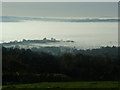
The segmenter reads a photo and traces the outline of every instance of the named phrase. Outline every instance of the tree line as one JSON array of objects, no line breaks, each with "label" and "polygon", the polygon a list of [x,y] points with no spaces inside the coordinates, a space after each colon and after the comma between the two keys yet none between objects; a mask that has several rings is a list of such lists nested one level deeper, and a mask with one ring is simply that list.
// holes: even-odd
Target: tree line
[{"label": "tree line", "polygon": [[119,79],[120,73],[120,61],[117,56],[116,58],[96,56],[92,56],[79,53],[74,54],[70,53],[64,53],[60,55],[53,55],[49,53],[40,52],[36,52],[32,51],[29,49],[8,48],[2,47],[2,69],[3,85],[6,84],[25,83],[33,83],[47,81],[47,82],[58,81],[118,81],[120,78]]}]

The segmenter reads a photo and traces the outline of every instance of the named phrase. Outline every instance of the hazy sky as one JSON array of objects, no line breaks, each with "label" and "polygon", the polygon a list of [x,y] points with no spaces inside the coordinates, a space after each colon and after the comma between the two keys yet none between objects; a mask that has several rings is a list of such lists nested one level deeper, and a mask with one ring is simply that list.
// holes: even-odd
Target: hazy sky
[{"label": "hazy sky", "polygon": [[74,2],[60,2],[56,3],[52,2],[44,2],[46,3],[40,2],[3,2],[2,7],[3,12],[3,16],[23,16],[27,17],[25,16],[36,17],[113,17],[113,18],[118,16],[118,3],[116,2],[88,2],[84,3],[80,2],[72,3]]}]

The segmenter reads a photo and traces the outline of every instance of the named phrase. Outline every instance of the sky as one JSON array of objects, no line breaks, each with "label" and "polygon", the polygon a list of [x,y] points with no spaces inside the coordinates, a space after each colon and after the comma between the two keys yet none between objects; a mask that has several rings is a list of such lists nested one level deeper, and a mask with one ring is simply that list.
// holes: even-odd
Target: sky
[{"label": "sky", "polygon": [[108,18],[114,18],[118,17],[118,3],[116,2],[3,2],[2,5],[2,15],[5,16],[10,16],[27,17],[89,17],[87,18],[91,17]]}]

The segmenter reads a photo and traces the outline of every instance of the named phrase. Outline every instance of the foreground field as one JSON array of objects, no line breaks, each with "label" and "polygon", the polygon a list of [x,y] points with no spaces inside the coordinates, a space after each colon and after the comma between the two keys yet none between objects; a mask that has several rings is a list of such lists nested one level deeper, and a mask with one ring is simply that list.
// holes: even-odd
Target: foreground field
[{"label": "foreground field", "polygon": [[120,86],[119,82],[41,82],[41,83],[27,84],[12,85],[7,85],[2,87],[3,89],[6,88],[119,88],[119,84]]}]

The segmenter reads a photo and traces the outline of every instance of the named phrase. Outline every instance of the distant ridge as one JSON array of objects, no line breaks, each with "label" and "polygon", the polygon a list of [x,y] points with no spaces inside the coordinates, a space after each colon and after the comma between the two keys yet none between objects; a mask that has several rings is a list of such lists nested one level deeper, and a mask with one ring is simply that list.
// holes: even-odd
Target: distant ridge
[{"label": "distant ridge", "polygon": [[72,17],[74,18],[70,17],[72,18],[64,18],[60,17],[62,18],[57,17],[59,18],[55,17],[41,17],[39,18],[35,17],[37,18],[31,17],[23,17],[9,16],[0,16],[0,22],[16,22],[31,21],[46,21],[61,22],[119,22],[120,20],[120,19],[112,18],[78,18]]}]

